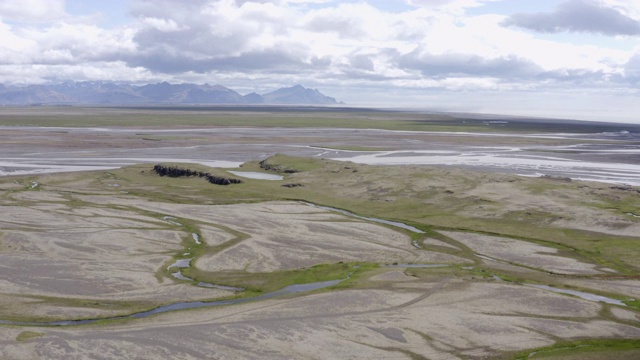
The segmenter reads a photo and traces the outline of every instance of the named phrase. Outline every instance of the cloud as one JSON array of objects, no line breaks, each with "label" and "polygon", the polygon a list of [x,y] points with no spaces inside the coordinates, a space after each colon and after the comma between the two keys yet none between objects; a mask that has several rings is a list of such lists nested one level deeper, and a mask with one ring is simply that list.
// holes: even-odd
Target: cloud
[{"label": "cloud", "polygon": [[468,9],[481,7],[490,2],[505,1],[503,0],[405,0],[405,3],[412,6],[440,11],[461,15]]},{"label": "cloud", "polygon": [[139,28],[133,39],[137,49],[123,59],[132,66],[139,66],[153,71],[171,74],[186,72],[204,73],[213,72],[251,72],[258,71],[289,72],[294,73],[315,65],[320,72],[330,61],[312,53],[304,41],[298,41],[290,36],[288,24],[295,23],[295,11],[266,1],[191,1],[184,7],[176,8],[174,1],[162,0],[144,0],[135,4],[132,14],[139,19]]},{"label": "cloud", "polygon": [[413,6],[428,7],[437,7],[445,5],[449,5],[453,3],[459,2],[459,0],[406,0],[406,3]]},{"label": "cloud", "polygon": [[23,52],[30,57],[30,64],[48,64],[52,65],[59,64],[81,64],[93,61],[118,61],[120,56],[135,51],[135,45],[132,41],[133,32],[127,29],[113,30],[106,30],[93,25],[85,24],[78,24],[60,23],[43,29],[33,28],[26,29],[21,32],[22,37],[36,44]]},{"label": "cloud", "polygon": [[334,32],[339,35],[349,38],[360,38],[367,37],[368,34],[362,24],[362,20],[350,15],[343,13],[336,14],[334,11],[323,11],[310,18],[305,28],[314,32]]},{"label": "cloud", "polygon": [[142,18],[142,22],[146,24],[150,27],[162,32],[171,32],[184,30],[188,29],[188,26],[179,26],[174,20],[168,19],[170,20],[151,17]]},{"label": "cloud", "polygon": [[141,67],[151,71],[169,74],[177,74],[191,72],[203,74],[213,72],[245,73],[266,72],[273,74],[283,73],[300,74],[306,71],[320,72],[330,64],[330,59],[315,57],[304,58],[295,53],[280,49],[272,49],[249,51],[239,55],[215,56],[196,58],[192,58],[171,50],[165,50],[157,48],[152,51],[141,54],[135,54],[125,60],[131,67]]},{"label": "cloud", "polygon": [[629,59],[629,60],[624,66],[624,79],[634,86],[640,85],[640,53],[637,53]]},{"label": "cloud", "polygon": [[65,0],[59,0],[0,0],[0,18],[6,20],[28,22],[39,22],[48,21],[61,18],[65,16]]},{"label": "cloud", "polygon": [[580,69],[557,69],[555,70],[542,72],[537,77],[538,80],[543,81],[551,81],[558,86],[592,86],[599,83],[603,84],[607,82],[608,74],[600,70]]},{"label": "cloud", "polygon": [[605,4],[597,1],[587,0],[569,0],[559,5],[554,12],[540,13],[520,13],[512,15],[502,23],[506,26],[515,26],[543,33],[578,32],[597,33],[610,36],[621,35],[627,35],[631,36],[640,35],[640,21],[630,17],[613,8],[605,6]]},{"label": "cloud", "polygon": [[418,48],[416,50],[400,57],[398,62],[398,66],[405,69],[418,70],[425,76],[439,78],[476,76],[477,77],[493,77],[506,79],[523,78],[531,78],[543,72],[539,66],[528,60],[520,58],[514,55],[488,58],[472,54],[456,53],[432,54],[421,52]]},{"label": "cloud", "polygon": [[357,54],[359,55],[355,55],[350,58],[349,65],[353,68],[362,70],[367,71],[374,71],[374,64],[372,60],[371,61],[371,56],[363,54]]}]

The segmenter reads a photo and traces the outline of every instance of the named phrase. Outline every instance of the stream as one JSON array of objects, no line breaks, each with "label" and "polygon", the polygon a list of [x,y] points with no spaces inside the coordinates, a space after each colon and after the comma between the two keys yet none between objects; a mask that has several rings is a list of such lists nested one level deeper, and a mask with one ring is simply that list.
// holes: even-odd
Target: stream
[{"label": "stream", "polygon": [[592,301],[601,302],[622,306],[628,306],[620,300],[615,299],[607,297],[584,292],[575,290],[563,289],[553,287],[545,285],[531,284],[524,284],[524,285],[554,292],[573,295],[583,299]]},{"label": "stream", "polygon": [[304,284],[297,284],[288,286],[282,289],[267,293],[256,297],[206,302],[207,301],[182,302],[161,306],[154,309],[128,315],[110,317],[99,319],[67,320],[44,322],[27,322],[0,320],[0,324],[8,325],[31,326],[67,326],[93,324],[99,321],[110,320],[130,319],[145,318],[152,315],[180,310],[238,304],[264,300],[282,296],[325,288],[336,285],[348,278],[327,281]]},{"label": "stream", "polygon": [[[226,300],[181,302],[160,306],[151,310],[120,316],[109,317],[98,319],[66,320],[43,322],[27,322],[0,320],[0,324],[24,326],[68,326],[92,324],[99,321],[144,318],[152,315],[174,311],[198,308],[238,304],[264,300],[282,296],[330,287],[338,284],[350,277],[350,272],[345,279],[332,280],[312,283],[291,285],[278,290],[254,297]],[[423,231],[407,224],[375,218],[360,216],[344,210],[312,204],[304,202],[304,204],[317,208],[340,213],[351,217],[401,228],[417,233],[424,233]],[[167,271],[177,267],[178,271],[171,273],[174,278],[187,281],[195,282],[194,279],[184,276],[180,270],[191,266],[193,257],[177,260],[167,267]],[[198,281],[197,286],[237,292],[245,289],[236,287],[217,285]],[[387,264],[391,267],[439,267],[448,265],[434,264]],[[165,216],[160,219],[174,225],[183,226],[175,217]],[[197,233],[192,233],[192,238],[197,245],[202,243]],[[412,246],[419,247],[416,241]],[[359,268],[355,265],[354,269]]]},{"label": "stream", "polygon": [[256,172],[234,171],[228,171],[228,172],[237,176],[238,176],[251,179],[266,180],[275,181],[284,179],[284,177],[280,175],[271,174],[267,173]]},{"label": "stream", "polygon": [[[424,233],[423,231],[407,224],[382,219],[360,216],[345,210],[303,202],[306,205],[321,209],[340,213],[347,216],[369,221],[393,226],[405,229],[417,233]],[[195,280],[183,275],[180,269],[189,268],[194,257],[176,260],[174,263],[167,267],[167,271],[177,267],[178,271],[170,273],[173,277],[179,280],[195,282]],[[244,288],[230,286],[220,285],[203,282],[198,282],[197,286],[236,292],[244,291]],[[435,264],[389,264],[385,266],[396,267],[440,267],[449,265]],[[182,226],[182,224],[176,221],[176,217],[166,216],[161,219],[173,224]],[[202,244],[198,234],[192,233],[192,237],[196,244]],[[418,242],[414,240],[411,244],[417,248],[421,248]],[[308,284],[302,284],[298,286],[303,286]],[[188,252],[182,255],[189,255]]]},{"label": "stream", "polygon": [[[367,217],[358,215],[345,210],[329,207],[318,205],[312,203],[302,202],[307,205],[325,210],[336,212],[352,217],[377,223],[389,225],[401,228],[415,233],[424,234],[424,231],[412,226],[399,222],[392,221],[376,218]],[[419,245],[415,242],[414,246],[418,247]]]},{"label": "stream", "polygon": [[[603,296],[580,291],[576,290],[563,289],[550,286],[546,285],[533,284],[529,283],[522,283],[522,285],[536,288],[563,294],[569,294],[580,298],[586,300],[622,306],[628,306],[620,300],[615,299]],[[496,280],[510,283],[514,283],[513,282],[505,280],[496,275],[493,275],[492,278]]]},{"label": "stream", "polygon": [[394,263],[392,264],[385,264],[384,267],[399,268],[429,268],[448,267],[452,265],[447,264],[418,264],[398,263]]}]

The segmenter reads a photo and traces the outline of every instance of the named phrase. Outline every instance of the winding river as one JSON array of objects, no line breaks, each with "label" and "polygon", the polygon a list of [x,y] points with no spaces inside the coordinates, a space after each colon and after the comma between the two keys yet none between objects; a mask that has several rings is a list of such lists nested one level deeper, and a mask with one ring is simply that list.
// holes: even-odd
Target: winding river
[{"label": "winding river", "polygon": [[[392,221],[376,218],[366,217],[355,214],[345,210],[329,207],[318,205],[311,203],[305,202],[301,202],[307,205],[325,210],[336,212],[352,217],[372,222],[384,224],[393,226],[408,230],[415,233],[424,234],[424,231],[412,226],[399,222]],[[416,244],[413,245],[416,246]]]},{"label": "winding river", "polygon": [[0,320],[0,324],[8,325],[31,326],[67,326],[93,324],[99,321],[144,318],[152,315],[164,313],[172,311],[237,304],[245,303],[269,299],[282,296],[325,288],[336,285],[346,279],[342,279],[303,284],[297,284],[288,286],[282,289],[264,294],[256,297],[225,300],[206,302],[208,301],[180,302],[162,306],[146,311],[135,313],[129,315],[110,317],[99,319],[67,320],[44,322],[27,322]]},{"label": "winding river", "polygon": [[[603,296],[576,290],[563,289],[546,285],[535,284],[527,283],[522,283],[522,285],[536,288],[553,292],[563,294],[567,294],[575,296],[585,300],[610,304],[622,306],[627,306],[623,301]],[[509,283],[513,283],[513,282],[505,280],[496,275],[491,276],[494,280],[503,281]]]},{"label": "winding river", "polygon": [[[43,322],[27,322],[0,320],[0,324],[24,326],[70,326],[92,324],[99,321],[133,319],[144,318],[152,315],[181,310],[239,304],[258,301],[325,288],[337,285],[350,277],[352,273],[348,273],[346,278],[312,283],[291,285],[278,290],[254,297],[214,301],[201,301],[181,302],[165,305],[146,311],[126,315],[94,319],[66,320]],[[424,234],[422,230],[406,224],[382,219],[360,216],[344,210],[303,202],[305,204],[317,208],[340,213],[348,216],[373,222],[394,226],[414,232]],[[573,290],[565,290],[543,285],[529,284],[524,285],[561,293],[574,295],[587,300],[603,302],[623,306],[627,306],[622,301],[615,299]],[[426,268],[448,266],[447,264],[387,264],[388,267],[416,268]],[[198,286],[214,288],[236,292],[245,290],[241,288],[198,282]],[[178,260],[166,268],[169,270],[173,268],[181,269],[189,267],[193,258]],[[177,279],[190,281],[196,280],[184,276],[179,270],[171,275]],[[161,219],[176,225],[183,225],[175,221],[177,219],[166,215]],[[193,232],[192,236],[195,243],[200,243],[199,236]],[[495,275],[495,279],[505,281]],[[354,270],[359,267],[354,266]]]},{"label": "winding river", "polygon": [[[330,287],[338,284],[350,277],[351,273],[344,279],[332,280],[312,283],[291,285],[279,290],[254,297],[215,301],[205,301],[179,302],[158,307],[151,310],[120,316],[109,317],[97,319],[66,320],[43,322],[27,322],[0,320],[0,324],[26,326],[68,326],[92,324],[99,321],[143,318],[153,315],[173,311],[238,304],[257,301]],[[312,204],[304,202],[304,204],[318,208],[373,222],[399,227],[417,233],[424,233],[423,231],[412,226],[403,223],[374,218],[360,216],[344,210]],[[179,269],[188,268],[194,258],[178,259],[167,267],[167,271],[177,267],[178,271],[171,274],[175,279],[190,281],[196,281],[183,275]],[[241,288],[211,284],[203,282],[197,282],[198,286],[213,288],[236,292],[245,290]],[[442,266],[444,265],[404,264],[391,265],[391,266],[414,267],[421,267]],[[161,219],[177,226],[182,226],[175,217],[165,216]],[[192,239],[200,245],[201,241],[197,234],[193,232]],[[359,268],[355,265],[354,269]]]},{"label": "winding river", "polygon": [[583,299],[598,302],[603,302],[608,304],[612,304],[622,306],[628,306],[620,300],[615,299],[607,297],[584,292],[575,290],[563,289],[553,287],[545,285],[531,284],[524,284],[524,285],[537,288],[546,290],[558,293],[567,294],[573,295]]}]

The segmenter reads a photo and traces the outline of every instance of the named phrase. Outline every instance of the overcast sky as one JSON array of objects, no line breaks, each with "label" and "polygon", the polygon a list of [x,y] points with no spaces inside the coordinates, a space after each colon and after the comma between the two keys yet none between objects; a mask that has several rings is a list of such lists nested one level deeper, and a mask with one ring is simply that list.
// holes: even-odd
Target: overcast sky
[{"label": "overcast sky", "polygon": [[220,84],[243,93],[268,91],[297,84],[313,88],[352,105],[414,107],[436,110],[481,112],[635,122],[640,122],[640,0],[379,0],[359,1],[305,0],[0,0],[0,82],[6,84],[33,84],[65,81],[110,80],[140,84],[163,81]]}]

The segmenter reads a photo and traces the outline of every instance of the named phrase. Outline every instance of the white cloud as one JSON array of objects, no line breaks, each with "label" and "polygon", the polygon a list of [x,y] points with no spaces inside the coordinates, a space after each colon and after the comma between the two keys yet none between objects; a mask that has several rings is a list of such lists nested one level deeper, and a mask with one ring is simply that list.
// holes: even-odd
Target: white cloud
[{"label": "white cloud", "polygon": [[[600,1],[592,0],[567,0],[559,5],[554,12],[526,13],[513,14],[503,23],[508,26],[517,26],[544,33],[556,33],[565,31],[572,32],[580,32],[597,33],[611,36],[618,35],[629,35],[633,36],[640,35],[640,20],[630,17],[619,10]],[[629,13],[630,7],[616,6]]]},{"label": "white cloud", "polygon": [[62,17],[66,16],[65,9],[65,0],[0,0],[0,18],[5,21],[10,20],[14,21],[35,22],[49,21],[62,18]]},{"label": "white cloud", "polygon": [[163,32],[172,32],[177,31],[186,30],[189,28],[186,25],[182,26],[178,25],[174,20],[168,19],[170,20],[159,18],[151,17],[141,18],[141,22],[149,26]]},{"label": "white cloud", "polygon": [[617,11],[624,16],[637,20],[640,19],[640,0],[600,0],[599,3],[603,6],[611,8]]},{"label": "white cloud", "polygon": [[503,0],[405,0],[406,3],[416,7],[420,7],[461,15],[468,9],[473,8],[480,7],[490,2],[505,1]]},{"label": "white cloud", "polygon": [[[24,38],[16,34],[15,29],[11,26],[0,21],[0,57],[11,55],[22,54],[26,52],[30,52],[30,49],[37,49],[38,45],[35,41]],[[21,60],[28,62],[28,58]]]},{"label": "white cloud", "polygon": [[31,49],[32,63],[37,64],[63,64],[84,63],[88,61],[104,61],[117,60],[121,54],[135,51],[135,45],[132,41],[133,32],[131,29],[105,30],[94,25],[84,24],[58,23],[43,29],[35,28],[27,28],[20,31],[20,36],[36,43],[37,47]]}]

